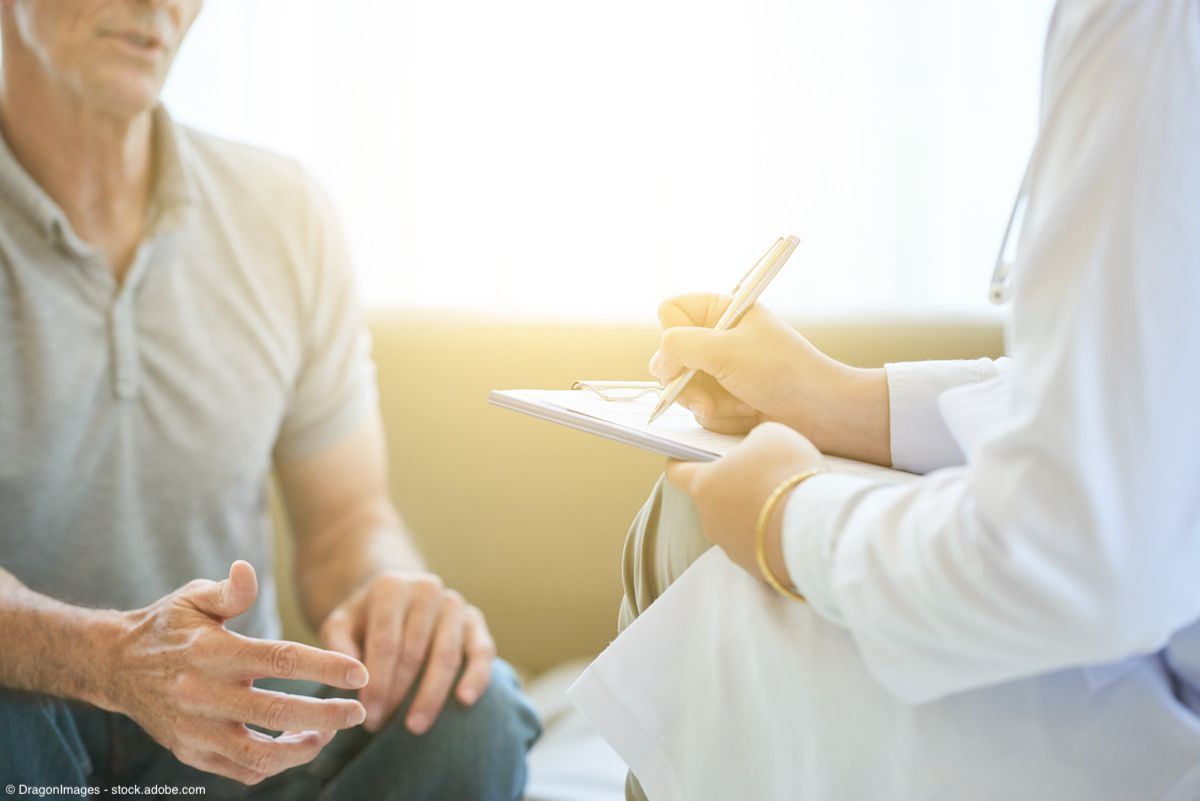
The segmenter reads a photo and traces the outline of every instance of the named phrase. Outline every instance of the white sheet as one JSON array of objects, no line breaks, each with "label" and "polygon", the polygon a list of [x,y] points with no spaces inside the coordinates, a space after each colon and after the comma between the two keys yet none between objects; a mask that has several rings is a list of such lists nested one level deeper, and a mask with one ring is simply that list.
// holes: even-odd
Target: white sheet
[{"label": "white sheet", "polygon": [[543,722],[543,733],[528,758],[529,773],[525,801],[624,801],[624,786],[627,769],[625,764],[567,699],[565,691],[587,666],[587,660],[567,662],[550,670],[527,683],[525,690]]},{"label": "white sheet", "polygon": [[[1078,669],[959,695],[921,706],[906,706],[885,692],[866,671],[851,638],[804,605],[787,601],[735,566],[716,548],[705,554],[609,647],[568,691],[569,697],[634,771],[651,801],[727,801],[734,799],[970,799],[974,801],[1062,801],[1068,799],[1119,801],[1146,797],[1145,778],[1137,768],[1171,740],[1170,728],[1186,718],[1135,732],[1126,730],[1127,702],[1140,703],[1146,692],[1161,692],[1157,657],[1145,657],[1145,667],[1098,688]],[[1086,760],[1096,744],[1110,741],[1120,731],[1128,749],[1102,765]],[[1179,775],[1162,777],[1161,799]]]}]

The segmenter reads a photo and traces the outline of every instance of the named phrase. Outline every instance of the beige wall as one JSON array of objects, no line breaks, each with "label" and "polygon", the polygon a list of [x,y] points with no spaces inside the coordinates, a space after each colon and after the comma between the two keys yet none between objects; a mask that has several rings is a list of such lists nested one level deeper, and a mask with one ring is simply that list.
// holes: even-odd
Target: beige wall
[{"label": "beige wall", "polygon": [[[656,326],[527,323],[422,312],[376,312],[371,320],[383,412],[391,451],[393,497],[434,569],[486,612],[503,656],[523,667],[536,671],[566,658],[597,653],[613,636],[620,593],[619,558],[627,525],[662,468],[662,458],[488,405],[485,398],[493,388],[567,387],[578,378],[645,378],[645,364],[657,344]],[[816,345],[837,358],[865,367],[901,359],[995,356],[1003,349],[997,323],[970,319],[932,321],[908,319],[868,323],[854,320],[800,322],[798,326]],[[303,636],[289,598],[284,599],[285,622],[293,635]],[[281,581],[281,595],[290,594],[290,584]]]}]

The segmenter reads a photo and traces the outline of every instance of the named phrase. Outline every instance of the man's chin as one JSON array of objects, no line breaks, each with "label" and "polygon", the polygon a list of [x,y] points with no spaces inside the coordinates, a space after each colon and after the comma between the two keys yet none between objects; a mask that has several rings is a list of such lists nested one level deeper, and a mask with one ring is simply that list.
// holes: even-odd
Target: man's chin
[{"label": "man's chin", "polygon": [[92,105],[102,111],[114,117],[132,119],[152,109],[157,105],[162,86],[162,80],[152,75],[131,75],[125,74],[94,83],[88,93]]}]

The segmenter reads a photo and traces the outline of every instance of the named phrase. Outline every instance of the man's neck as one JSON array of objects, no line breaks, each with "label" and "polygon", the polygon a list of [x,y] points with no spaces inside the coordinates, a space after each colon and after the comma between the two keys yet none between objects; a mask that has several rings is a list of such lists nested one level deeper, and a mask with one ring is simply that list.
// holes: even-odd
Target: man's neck
[{"label": "man's neck", "polygon": [[78,235],[105,255],[119,283],[128,269],[144,231],[152,177],[153,118],[148,110],[128,119],[113,115],[87,103],[67,87],[53,84],[36,64],[26,64],[6,53],[0,77],[0,129],[14,155],[30,175],[62,209]]}]

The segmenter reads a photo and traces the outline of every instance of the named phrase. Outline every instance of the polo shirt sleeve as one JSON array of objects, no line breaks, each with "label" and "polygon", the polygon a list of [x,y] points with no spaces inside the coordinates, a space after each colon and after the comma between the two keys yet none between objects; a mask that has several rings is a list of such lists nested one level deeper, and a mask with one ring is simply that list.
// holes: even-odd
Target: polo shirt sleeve
[{"label": "polo shirt sleeve", "polygon": [[370,339],[359,300],[344,235],[330,199],[314,180],[304,175],[305,197],[301,219],[306,264],[299,265],[301,292],[300,328],[301,358],[288,407],[275,446],[275,459],[285,462],[312,455],[342,439],[377,410],[377,394]]}]

